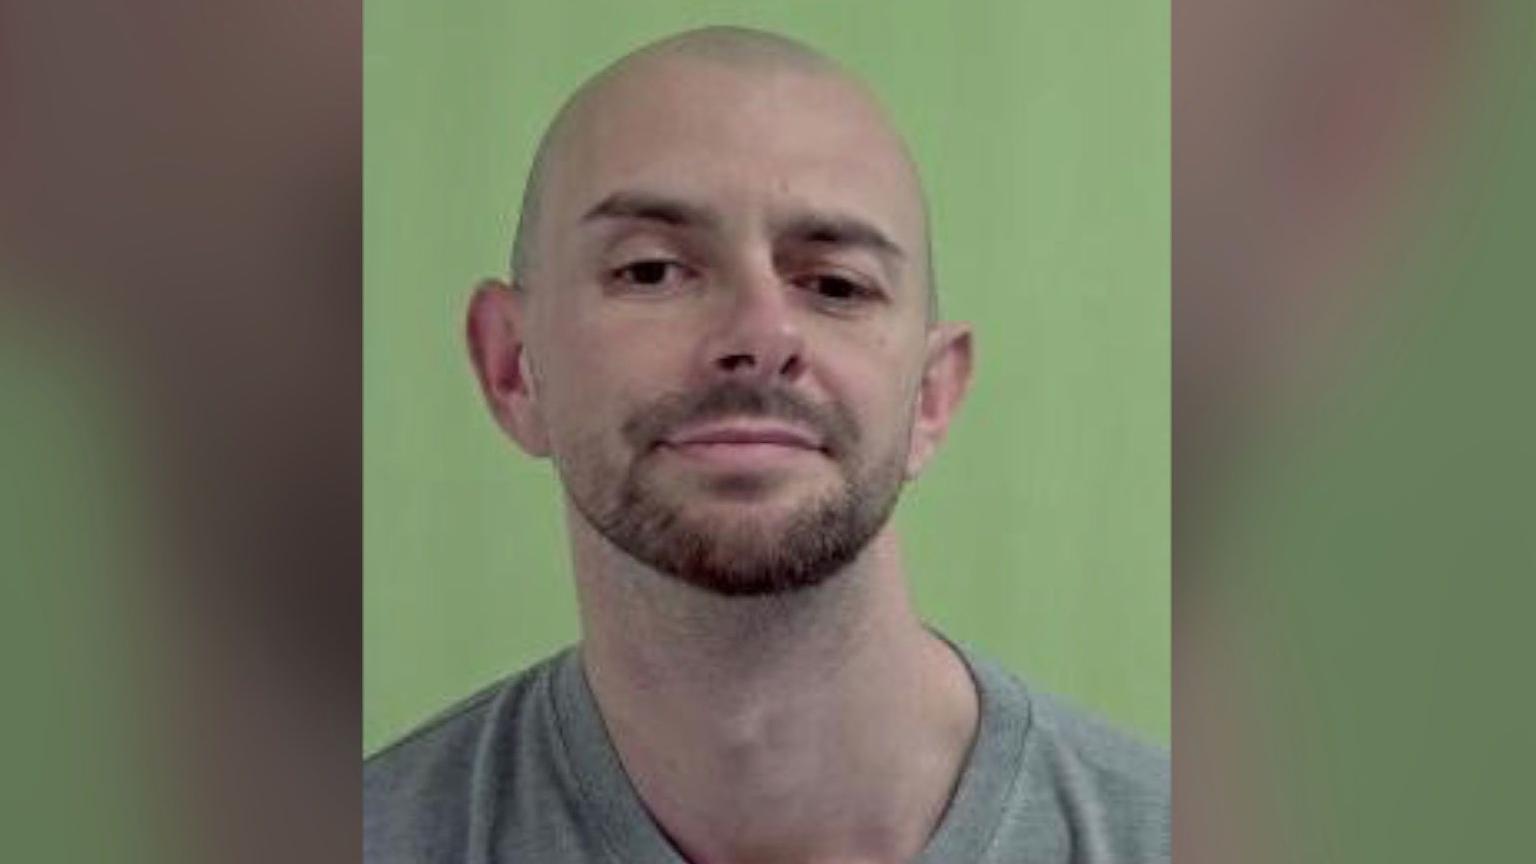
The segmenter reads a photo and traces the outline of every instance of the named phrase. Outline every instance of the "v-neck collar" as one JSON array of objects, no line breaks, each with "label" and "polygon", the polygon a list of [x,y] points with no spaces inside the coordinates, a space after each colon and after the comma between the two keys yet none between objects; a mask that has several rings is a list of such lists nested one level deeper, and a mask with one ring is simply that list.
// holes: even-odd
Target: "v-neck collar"
[{"label": "v-neck collar", "polygon": [[[933,834],[913,864],[948,864],[981,861],[998,830],[1000,820],[1021,773],[1025,745],[1032,719],[1028,695],[1012,676],[943,635],[932,631],[952,647],[967,668],[978,693],[978,728],[950,802]],[[584,809],[601,836],[611,858],[619,864],[688,864],[667,839],[646,808],[620,761],[585,675],[577,645],[560,657],[551,682],[558,734]]]}]

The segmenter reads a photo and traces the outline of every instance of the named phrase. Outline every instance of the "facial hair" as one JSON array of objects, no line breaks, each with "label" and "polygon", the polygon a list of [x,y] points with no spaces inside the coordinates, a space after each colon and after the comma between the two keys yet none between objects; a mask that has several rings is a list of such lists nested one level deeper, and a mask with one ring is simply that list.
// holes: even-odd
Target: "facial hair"
[{"label": "facial hair", "polygon": [[[559,461],[565,485],[577,512],[612,545],[654,570],[717,595],[743,597],[783,594],[819,585],[849,565],[883,527],[894,509],[904,478],[904,452],[861,460],[859,427],[850,413],[836,405],[822,407],[789,390],[728,381],[696,394],[675,394],[656,400],[633,413],[620,430],[631,455],[626,465],[605,465],[594,443]],[[762,519],[721,516],[667,491],[657,478],[659,448],[671,432],[687,426],[724,418],[769,418],[790,422],[816,433],[842,479],[832,491],[800,504],[770,525]],[[771,481],[749,473],[718,477],[706,494],[742,498],[761,493]]]}]

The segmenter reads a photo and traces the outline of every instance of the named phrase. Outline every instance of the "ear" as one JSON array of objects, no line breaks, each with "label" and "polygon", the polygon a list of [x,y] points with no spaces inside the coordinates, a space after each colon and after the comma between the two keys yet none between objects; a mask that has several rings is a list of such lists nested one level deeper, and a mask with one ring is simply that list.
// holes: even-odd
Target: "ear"
[{"label": "ear", "polygon": [[944,438],[965,397],[972,375],[972,334],[970,325],[947,323],[929,329],[924,371],[920,385],[906,469],[907,479],[915,478],[929,462]]},{"label": "ear", "polygon": [[488,279],[478,284],[471,299],[466,320],[466,334],[470,357],[488,407],[499,425],[528,454],[535,457],[546,457],[550,451],[547,432],[528,363],[525,338],[527,313],[525,296],[508,284]]}]

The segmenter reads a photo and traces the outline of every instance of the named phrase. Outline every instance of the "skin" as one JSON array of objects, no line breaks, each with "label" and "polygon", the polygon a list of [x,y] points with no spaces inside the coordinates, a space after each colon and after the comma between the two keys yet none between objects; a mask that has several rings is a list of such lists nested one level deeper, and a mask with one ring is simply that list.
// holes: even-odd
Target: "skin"
[{"label": "skin", "polygon": [[[592,517],[617,499],[622,476],[642,478],[646,491],[718,542],[722,558],[737,562],[774,555],[799,517],[859,484],[890,500],[929,463],[963,398],[971,372],[970,329],[932,320],[926,217],[918,177],[904,147],[868,90],[828,62],[776,37],[718,28],[675,37],[624,58],[580,89],[553,124],[535,169],[536,207],[526,209],[516,283],[483,282],[472,299],[467,326],[471,355],[491,412],[522,450],[554,461],[567,491],[568,527],[582,616],[584,669],[626,770],[661,829],[690,860],[711,862],[906,861],[918,855],[944,812],[975,734],[978,710],[975,689],[959,657],[923,626],[910,605],[897,537],[880,512],[870,538],[850,559],[808,584],[781,590],[658,570],[609,540]],[[809,412],[794,426],[824,446],[686,445],[687,417],[637,441],[624,431],[657,405],[724,386],[786,394]],[[892,247],[806,235],[807,217],[872,228]],[[650,218],[658,200],[689,212],[685,221]],[[720,420],[750,424],[763,418],[740,410]]]}]

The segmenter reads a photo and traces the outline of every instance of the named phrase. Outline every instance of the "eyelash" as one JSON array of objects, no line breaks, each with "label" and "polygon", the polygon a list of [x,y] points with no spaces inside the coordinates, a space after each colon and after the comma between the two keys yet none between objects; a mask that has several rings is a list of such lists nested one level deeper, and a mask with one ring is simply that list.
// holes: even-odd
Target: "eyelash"
[{"label": "eyelash", "polygon": [[[798,286],[813,293],[818,300],[836,305],[852,305],[880,299],[882,295],[878,289],[869,286],[857,279],[837,273],[813,273],[793,280]],[[827,282],[835,284],[846,294],[834,295],[817,289],[815,283],[821,283],[824,288]],[[807,282],[814,283],[808,286]]]},{"label": "eyelash", "polygon": [[[636,260],[612,269],[608,273],[608,281],[630,290],[658,290],[666,286],[668,277],[672,271],[681,271],[684,276],[693,276],[692,270],[680,261],[666,258],[646,258]],[[658,266],[661,270],[655,281],[642,281],[636,278],[638,268],[652,268]]]},{"label": "eyelash", "polygon": [[[817,301],[831,306],[850,307],[883,299],[882,292],[858,279],[835,272],[815,272],[793,278],[790,283],[810,293]],[[675,272],[680,272],[683,278],[691,278],[697,275],[692,268],[680,261],[668,258],[642,258],[613,268],[607,272],[608,281],[623,290],[640,291],[658,291],[667,287],[669,277]],[[659,272],[644,274],[655,278],[639,279],[639,268],[659,268]],[[829,283],[838,286],[838,295],[817,289],[827,287]]]}]

